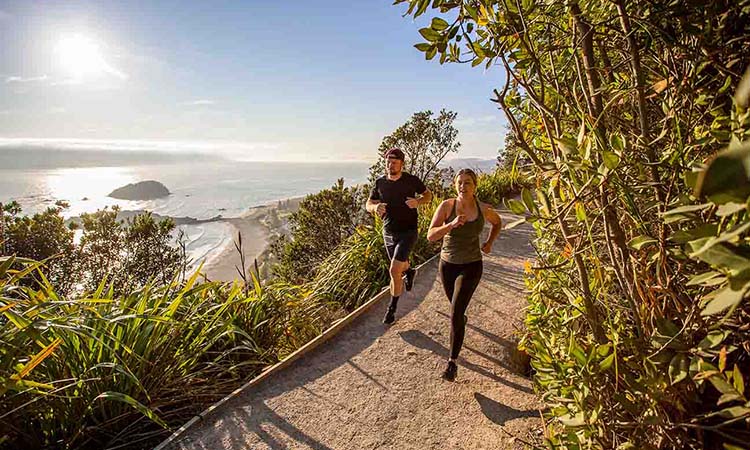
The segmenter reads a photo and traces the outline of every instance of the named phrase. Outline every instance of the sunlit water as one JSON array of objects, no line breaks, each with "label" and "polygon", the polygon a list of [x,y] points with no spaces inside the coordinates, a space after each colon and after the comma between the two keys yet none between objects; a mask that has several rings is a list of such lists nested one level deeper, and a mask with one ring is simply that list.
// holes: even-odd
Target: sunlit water
[{"label": "sunlit water", "polygon": [[[313,193],[333,185],[338,178],[344,178],[347,185],[366,182],[369,164],[363,163],[270,163],[201,160],[189,162],[160,162],[153,164],[107,165],[106,157],[101,166],[44,168],[25,167],[14,160],[14,168],[0,167],[0,202],[15,200],[22,206],[24,213],[31,214],[52,206],[59,200],[65,200],[70,206],[63,213],[65,217],[77,216],[86,212],[92,212],[107,206],[119,205],[123,210],[149,210],[165,216],[205,219],[221,215],[225,217],[238,217],[255,206],[273,203],[279,200]],[[179,226],[186,233],[188,254],[195,261],[217,255],[223,247],[232,243],[231,226],[221,222],[211,222],[203,224]],[[162,199],[140,202],[117,200],[106,196],[113,190],[126,184],[145,180],[156,180],[164,184],[172,194]],[[74,165],[76,161],[69,161],[63,165]]]}]

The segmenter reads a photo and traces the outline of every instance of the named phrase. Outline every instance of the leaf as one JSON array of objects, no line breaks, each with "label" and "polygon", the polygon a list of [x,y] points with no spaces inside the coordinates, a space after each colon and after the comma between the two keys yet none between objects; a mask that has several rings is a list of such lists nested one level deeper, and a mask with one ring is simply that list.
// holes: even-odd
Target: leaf
[{"label": "leaf", "polygon": [[600,370],[605,371],[609,369],[613,363],[615,359],[615,353],[613,352],[599,363],[599,366]]},{"label": "leaf", "polygon": [[46,346],[31,359],[23,368],[17,375],[18,379],[23,378],[27,375],[38,365],[51,355],[54,351],[62,342],[62,338],[56,338],[53,342]]},{"label": "leaf", "polygon": [[705,170],[699,174],[695,192],[696,197],[707,197],[719,205],[730,201],[745,202],[750,192],[750,142],[746,141],[737,148],[724,150],[716,155],[708,164]]},{"label": "leaf", "polygon": [[441,36],[439,33],[434,30],[430,28],[420,28],[419,32],[425,39],[431,42],[435,42],[439,40],[440,40]]},{"label": "leaf", "polygon": [[702,245],[689,256],[694,258],[697,257],[717,244],[724,242],[732,241],[750,228],[750,221],[748,221],[743,224],[736,227],[730,231],[722,233],[720,236],[711,238],[706,240],[701,239]]},{"label": "leaf", "polygon": [[437,31],[442,31],[448,28],[449,26],[448,22],[447,22],[441,18],[437,17],[433,17],[430,28]]},{"label": "leaf", "polygon": [[720,416],[727,418],[733,418],[731,419],[743,417],[750,415],[750,408],[745,407],[741,406],[736,406],[728,408],[720,411]]},{"label": "leaf", "polygon": [[722,394],[723,401],[717,404],[725,403],[731,401],[739,400],[743,400],[743,397],[736,391],[732,385],[728,383],[724,377],[720,375],[714,375],[709,378],[709,380],[714,387]]},{"label": "leaf", "polygon": [[676,384],[684,379],[688,376],[689,362],[687,356],[681,353],[674,356],[671,361],[668,370],[668,374],[672,385]]},{"label": "leaf", "polygon": [[710,237],[715,237],[718,230],[718,224],[705,224],[691,229],[678,231],[671,235],[668,239],[679,244],[683,244],[696,239]]},{"label": "leaf", "polygon": [[567,138],[556,138],[555,141],[563,154],[569,155],[575,153],[577,150],[576,142],[574,140]]},{"label": "leaf", "polygon": [[719,291],[715,297],[705,306],[701,313],[701,316],[707,316],[720,313],[729,308],[733,308],[741,302],[750,283],[747,283],[738,290],[732,289],[732,286],[730,285]]},{"label": "leaf", "polygon": [[686,284],[686,286],[700,285],[705,282],[713,279],[717,277],[723,275],[719,272],[715,271],[709,271],[693,276]]},{"label": "leaf", "polygon": [[687,205],[681,206],[665,212],[660,215],[664,216],[675,214],[682,214],[682,213],[698,211],[706,209],[713,205],[709,203],[702,204],[697,204]]},{"label": "leaf", "polygon": [[129,405],[159,425],[166,429],[169,429],[168,425],[157,415],[150,409],[128,395],[117,392],[107,391],[97,396],[95,399],[105,399],[118,401]]},{"label": "leaf", "polygon": [[668,79],[664,79],[652,85],[652,89],[658,94],[665,90],[668,85]]},{"label": "leaf", "polygon": [[528,211],[533,212],[538,212],[538,210],[532,196],[531,192],[527,188],[523,188],[521,193],[522,199]]},{"label": "leaf", "polygon": [[525,209],[524,204],[517,200],[513,199],[509,199],[507,202],[508,206],[514,214],[524,214],[526,210]]},{"label": "leaf", "polygon": [[[696,258],[714,266],[724,268],[730,270],[731,274],[735,275],[745,270],[750,269],[750,260],[734,251],[732,247],[724,243],[720,243],[709,247],[704,250],[703,248],[708,241],[714,238],[705,238],[689,242],[687,247],[690,247],[691,253],[694,253]],[[699,253],[695,253],[698,249],[702,251]]]},{"label": "leaf", "polygon": [[640,250],[647,246],[658,242],[657,240],[649,236],[642,235],[634,238],[629,241],[627,245],[632,248],[636,250]]},{"label": "leaf", "polygon": [[578,221],[582,222],[586,220],[587,216],[583,203],[579,201],[578,200],[575,204],[575,211],[576,217]]},{"label": "leaf", "polygon": [[616,153],[608,151],[603,151],[602,154],[603,162],[606,167],[611,170],[615,169],[618,165],[620,161],[620,157]]},{"label": "leaf", "polygon": [[727,216],[743,210],[747,207],[745,203],[740,203],[730,202],[719,206],[716,212],[716,216],[723,217]]},{"label": "leaf", "polygon": [[750,104],[750,66],[748,66],[739,84],[735,94],[735,101],[740,107],[747,108]]},{"label": "leaf", "polygon": [[571,413],[564,416],[560,416],[558,419],[564,426],[571,427],[577,427],[584,426],[586,423],[582,412],[577,412],[574,417]]},{"label": "leaf", "polygon": [[709,332],[707,336],[698,344],[698,348],[703,349],[709,349],[714,348],[721,344],[731,332],[728,330],[714,330]]},{"label": "leaf", "polygon": [[743,375],[740,371],[736,363],[734,366],[732,378],[734,387],[738,393],[744,395],[745,388],[744,385]]},{"label": "leaf", "polygon": [[415,48],[422,52],[425,52],[429,50],[432,46],[431,44],[427,43],[419,43],[414,45]]}]

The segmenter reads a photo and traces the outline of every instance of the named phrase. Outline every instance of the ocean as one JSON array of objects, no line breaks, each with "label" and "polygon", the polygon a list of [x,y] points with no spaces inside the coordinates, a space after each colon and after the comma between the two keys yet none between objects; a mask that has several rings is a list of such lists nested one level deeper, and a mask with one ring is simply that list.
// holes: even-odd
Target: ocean
[{"label": "ocean", "polygon": [[[363,162],[259,162],[235,161],[203,154],[182,155],[167,153],[115,151],[79,151],[47,149],[16,149],[0,148],[0,202],[18,201],[25,214],[32,214],[54,205],[57,200],[66,200],[71,205],[62,213],[66,218],[97,210],[109,206],[119,205],[123,210],[148,210],[164,216],[206,219],[220,215],[226,218],[241,216],[252,207],[274,203],[280,200],[307,195],[332,186],[340,178],[344,178],[347,186],[366,182],[370,164]],[[209,222],[195,225],[180,225],[186,236],[189,256],[193,261],[208,260],[220,253],[222,248],[232,242],[231,226],[223,222]],[[168,197],[149,201],[127,201],[114,199],[106,196],[113,190],[124,185],[145,180],[156,180],[165,185],[171,193]]]}]

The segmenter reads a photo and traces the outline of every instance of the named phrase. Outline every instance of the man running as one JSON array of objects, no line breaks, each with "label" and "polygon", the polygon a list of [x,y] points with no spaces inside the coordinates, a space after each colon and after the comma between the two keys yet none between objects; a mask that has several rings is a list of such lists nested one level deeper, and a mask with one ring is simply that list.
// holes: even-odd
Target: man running
[{"label": "man running", "polygon": [[[397,304],[404,287],[407,291],[411,290],[415,271],[409,267],[409,254],[418,237],[418,218],[417,209],[419,205],[429,203],[433,195],[418,177],[402,171],[405,157],[403,152],[396,147],[386,151],[386,175],[376,180],[366,205],[367,212],[379,214],[384,220],[383,234],[386,250],[390,260],[390,285],[391,301],[383,321],[387,325],[394,323]],[[405,281],[401,279],[405,275]]]}]

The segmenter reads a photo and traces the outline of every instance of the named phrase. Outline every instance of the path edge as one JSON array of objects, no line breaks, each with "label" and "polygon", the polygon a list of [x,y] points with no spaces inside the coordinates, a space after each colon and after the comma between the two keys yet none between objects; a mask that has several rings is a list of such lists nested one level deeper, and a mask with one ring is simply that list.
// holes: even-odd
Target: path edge
[{"label": "path edge", "polygon": [[[192,427],[204,420],[227,402],[281,371],[296,361],[336,335],[357,318],[385,298],[389,292],[389,287],[387,286],[369,300],[343,318],[338,320],[316,337],[274,365],[270,366],[248,382],[241,386],[188,421],[157,446],[153,450],[164,450],[187,432]],[[415,268],[418,270],[432,262],[440,256],[440,251]]]}]

